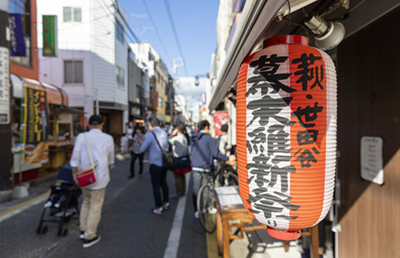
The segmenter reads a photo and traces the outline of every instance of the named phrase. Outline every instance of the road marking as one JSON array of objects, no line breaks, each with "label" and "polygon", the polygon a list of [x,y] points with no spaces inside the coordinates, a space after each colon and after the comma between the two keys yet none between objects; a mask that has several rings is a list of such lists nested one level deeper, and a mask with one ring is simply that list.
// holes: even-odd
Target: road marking
[{"label": "road marking", "polygon": [[47,199],[50,193],[50,190],[45,193],[34,198],[18,205],[14,207],[0,213],[0,223],[22,212],[35,205],[36,205],[46,199]]},{"label": "road marking", "polygon": [[164,254],[164,258],[176,258],[178,253],[179,245],[180,240],[184,214],[185,213],[186,199],[189,183],[189,173],[185,174],[186,186],[187,184],[185,195],[179,199],[177,207],[175,212],[174,219],[167,243],[167,247]]}]

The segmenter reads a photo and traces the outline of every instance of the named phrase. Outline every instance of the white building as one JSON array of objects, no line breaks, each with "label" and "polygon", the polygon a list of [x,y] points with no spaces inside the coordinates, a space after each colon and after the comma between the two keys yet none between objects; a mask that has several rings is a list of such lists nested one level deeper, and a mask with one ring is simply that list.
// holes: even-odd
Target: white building
[{"label": "white building", "polygon": [[[128,88],[127,79],[128,51],[126,33],[126,27],[124,21],[126,15],[117,1],[109,0],[62,0],[58,1],[46,0],[37,0],[37,20],[39,56],[39,76],[41,81],[61,87],[68,93],[70,106],[83,109],[87,119],[95,112],[96,94],[99,101],[100,112],[105,122],[105,131],[117,137],[123,133],[128,117]],[[58,57],[42,57],[42,15],[56,15],[58,19]]]}]

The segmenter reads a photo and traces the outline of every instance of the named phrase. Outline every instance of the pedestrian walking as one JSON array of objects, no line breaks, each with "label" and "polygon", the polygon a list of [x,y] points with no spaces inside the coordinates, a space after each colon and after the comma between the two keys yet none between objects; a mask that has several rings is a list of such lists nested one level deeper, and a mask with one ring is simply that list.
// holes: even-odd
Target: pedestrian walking
[{"label": "pedestrian walking", "polygon": [[137,158],[139,161],[139,178],[142,178],[143,168],[143,163],[144,153],[140,153],[140,148],[144,141],[145,137],[144,132],[144,128],[142,127],[136,127],[135,132],[136,132],[134,136],[133,137],[133,145],[131,153],[130,174],[131,175],[127,177],[130,178],[134,178],[135,176],[135,162]]},{"label": "pedestrian walking", "polygon": [[[143,143],[140,148],[140,153],[143,153],[147,150],[149,150],[150,169],[151,180],[153,189],[153,193],[155,201],[155,206],[152,210],[153,213],[161,215],[163,211],[169,209],[169,191],[166,179],[167,175],[167,169],[163,165],[163,157],[162,152],[169,149],[168,139],[168,135],[164,130],[159,127],[159,120],[155,117],[151,117],[149,120],[148,127],[151,132],[147,134]],[[162,189],[162,195],[160,189]],[[161,146],[161,150],[159,146]]]},{"label": "pedestrian walking", "polygon": [[188,143],[187,139],[185,135],[186,129],[185,124],[179,123],[177,127],[173,131],[170,137],[169,143],[173,146],[173,154],[177,161],[176,168],[174,172],[175,185],[176,189],[176,193],[172,194],[170,198],[179,198],[185,195],[186,189],[186,180],[185,175],[190,169],[190,159],[188,156]]},{"label": "pedestrian walking", "polygon": [[128,138],[128,149],[130,149],[132,147],[133,143],[133,135],[134,129],[132,127],[131,123],[128,123],[127,133],[126,134]]},{"label": "pedestrian walking", "polygon": [[225,124],[221,126],[221,129],[222,133],[217,139],[217,145],[219,150],[222,154],[227,155],[230,148],[228,140],[229,136],[228,137],[228,132],[229,126],[226,124]]},{"label": "pedestrian walking", "polygon": [[[80,238],[84,240],[83,247],[86,248],[91,246],[99,242],[101,238],[97,233],[97,228],[101,218],[102,209],[104,201],[106,187],[110,180],[109,170],[110,166],[114,164],[114,142],[111,136],[102,132],[103,126],[103,121],[100,115],[92,115],[89,119],[89,132],[79,134],[76,140],[73,151],[70,163],[74,174],[77,172],[79,168],[84,168],[90,165],[91,162],[87,148],[89,148],[92,156],[93,161],[97,164],[95,171],[96,171],[97,184],[91,187],[82,189],[83,195],[83,201],[80,214]],[[87,146],[85,139],[86,134]]]},{"label": "pedestrian walking", "polygon": [[200,188],[202,179],[208,180],[209,176],[208,170],[213,170],[213,159],[217,159],[227,161],[229,158],[219,152],[217,145],[215,141],[209,134],[210,124],[207,120],[204,120],[199,123],[198,127],[199,133],[192,133],[191,144],[191,156],[192,174],[193,178],[192,182],[193,190],[193,204],[195,211],[195,217],[198,218],[199,216],[197,210],[197,195]]}]

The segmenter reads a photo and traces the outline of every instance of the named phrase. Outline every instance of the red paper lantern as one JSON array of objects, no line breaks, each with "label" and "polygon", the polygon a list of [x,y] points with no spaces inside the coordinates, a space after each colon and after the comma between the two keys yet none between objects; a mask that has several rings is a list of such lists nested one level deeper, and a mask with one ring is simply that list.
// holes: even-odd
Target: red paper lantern
[{"label": "red paper lantern", "polygon": [[323,220],[330,208],[334,187],[336,156],[336,115],[337,105],[336,74],[334,65],[330,57],[324,52],[308,45],[308,39],[302,36],[290,35],[271,38],[264,41],[264,48],[246,58],[239,71],[237,93],[237,144],[239,180],[241,197],[246,208],[256,220],[269,226],[269,233],[274,237],[286,240],[297,239],[300,235],[300,229],[312,227]]}]

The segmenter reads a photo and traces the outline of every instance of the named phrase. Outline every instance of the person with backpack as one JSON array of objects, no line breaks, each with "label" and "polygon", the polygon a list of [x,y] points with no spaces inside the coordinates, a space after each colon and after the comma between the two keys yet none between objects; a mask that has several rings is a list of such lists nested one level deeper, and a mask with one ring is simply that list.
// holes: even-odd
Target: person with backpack
[{"label": "person with backpack", "polygon": [[[168,136],[166,132],[159,127],[159,120],[155,117],[151,117],[149,120],[148,127],[150,131],[146,136],[140,148],[140,153],[143,153],[149,150],[150,172],[154,198],[156,206],[151,211],[156,214],[161,215],[164,210],[169,210],[169,191],[167,181],[166,179],[167,175],[167,170],[163,162],[163,151],[168,151],[169,147],[168,140]],[[162,190],[162,199],[161,194],[160,187]]]},{"label": "person with backpack", "polygon": [[216,139],[217,145],[219,150],[222,154],[227,155],[230,149],[228,141],[229,135],[228,137],[228,132],[229,126],[226,124],[225,124],[221,126],[221,128],[222,134]]},{"label": "person with backpack", "polygon": [[191,144],[191,154],[192,158],[191,160],[193,180],[193,203],[195,211],[195,217],[198,218],[199,216],[197,210],[197,195],[200,188],[202,179],[204,178],[208,181],[209,175],[208,170],[213,170],[213,160],[216,159],[227,161],[229,158],[221,153],[220,152],[215,141],[209,134],[210,124],[207,120],[204,120],[199,123],[198,127],[199,133],[192,133]]},{"label": "person with backpack", "polygon": [[185,174],[191,170],[190,158],[188,155],[188,141],[185,135],[186,128],[184,123],[179,123],[177,127],[173,131],[170,137],[169,142],[172,146],[173,150],[173,154],[176,159],[176,167],[174,173],[176,192],[175,194],[171,195],[171,198],[179,198],[185,195],[186,189],[186,179]]}]

